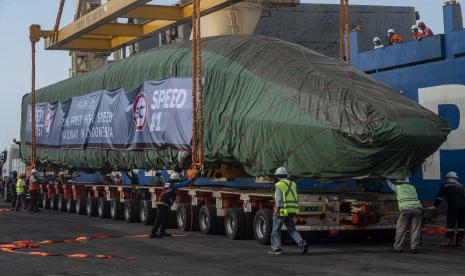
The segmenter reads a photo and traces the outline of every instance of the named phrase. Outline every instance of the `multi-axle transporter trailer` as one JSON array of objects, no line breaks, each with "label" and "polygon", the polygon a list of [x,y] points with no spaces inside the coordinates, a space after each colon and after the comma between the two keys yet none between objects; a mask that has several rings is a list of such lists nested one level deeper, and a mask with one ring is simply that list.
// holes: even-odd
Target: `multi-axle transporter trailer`
[{"label": "multi-axle transporter trailer", "polygon": [[[225,233],[228,238],[233,239],[255,238],[259,243],[265,244],[269,243],[272,226],[273,203],[273,191],[269,189],[245,189],[218,187],[210,187],[193,185],[178,190],[176,203],[172,207],[172,226],[184,231],[199,230],[205,234],[214,234]],[[299,196],[300,213],[296,217],[296,226],[299,231],[316,231],[326,233],[351,232],[356,231],[364,233],[374,238],[392,236],[398,214],[397,203],[393,194],[371,193],[348,193],[305,191],[300,191]],[[76,183],[58,184],[41,184],[41,205],[45,208],[95,217],[108,218],[130,222],[140,222],[147,225],[152,224],[156,215],[156,203],[163,187],[130,185],[105,185],[101,183]]]}]

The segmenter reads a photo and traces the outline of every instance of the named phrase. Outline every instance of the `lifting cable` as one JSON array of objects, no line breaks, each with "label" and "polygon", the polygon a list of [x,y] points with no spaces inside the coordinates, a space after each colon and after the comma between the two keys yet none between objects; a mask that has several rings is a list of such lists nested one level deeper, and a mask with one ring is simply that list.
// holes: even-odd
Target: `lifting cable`
[{"label": "lifting cable", "polygon": [[54,27],[54,32],[56,35],[57,31],[58,33],[59,27],[61,20],[62,15],[65,2],[65,0],[61,0],[60,3],[56,19]]},{"label": "lifting cable", "polygon": [[[36,86],[36,69],[36,43],[39,38],[31,36],[31,69],[32,67],[31,74],[31,142],[30,163],[29,170],[35,169],[36,155]],[[52,36],[54,40],[58,39],[58,32],[61,19],[65,2],[65,0],[61,0],[60,3],[56,19]]]},{"label": "lifting cable", "polygon": [[35,81],[35,77],[36,55],[36,48],[35,50],[36,41],[31,41],[32,66],[31,79],[31,128],[31,149],[30,158],[31,156],[30,165],[30,169],[31,171],[34,167],[35,169],[36,151],[36,100]]},{"label": "lifting cable", "polygon": [[350,56],[349,33],[349,0],[340,0],[340,7],[339,30],[339,36],[340,34],[339,43],[340,57],[343,61],[345,59],[347,63],[350,63]]},{"label": "lifting cable", "polygon": [[200,25],[200,0],[193,0],[192,3],[193,7],[192,24],[192,164],[196,163],[203,164],[204,160],[203,129],[203,95],[202,66],[201,36]]},{"label": "lifting cable", "polygon": [[[188,178],[191,179],[196,174],[203,169],[204,156],[203,133],[203,92],[202,69],[201,33],[200,28],[200,0],[193,0],[192,3],[193,10],[192,11],[192,164],[188,171]],[[194,207],[191,202],[190,207],[190,221],[186,223],[190,223],[189,230],[192,230],[194,226]],[[189,184],[189,191],[191,187]]]},{"label": "lifting cable", "polygon": [[350,54],[349,35],[349,0],[345,0],[345,8],[344,12],[345,20],[345,35],[346,33],[345,42],[345,54],[347,63],[351,64],[350,63]]}]

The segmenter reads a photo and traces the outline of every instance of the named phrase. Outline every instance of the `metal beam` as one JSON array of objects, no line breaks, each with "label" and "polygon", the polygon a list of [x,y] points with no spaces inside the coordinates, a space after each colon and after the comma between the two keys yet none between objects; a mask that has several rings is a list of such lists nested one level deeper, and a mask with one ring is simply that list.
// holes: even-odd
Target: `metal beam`
[{"label": "metal beam", "polygon": [[50,38],[45,41],[46,48],[51,49],[58,49],[66,44],[88,32],[110,22],[112,20],[117,18],[131,10],[150,1],[151,0],[112,0],[83,16],[65,27],[58,32],[58,34],[54,40]]},{"label": "metal beam", "polygon": [[[57,35],[49,37],[46,41],[45,48],[51,50],[80,50],[103,51],[113,51],[133,43],[155,33],[174,26],[180,25],[190,20],[192,16],[192,2],[181,6],[144,5],[151,0],[112,0],[101,6],[60,30]],[[202,16],[216,11],[244,0],[202,0],[200,3],[200,11]],[[132,24],[110,23],[120,17],[148,19],[149,21],[142,25]]]},{"label": "metal beam", "polygon": [[132,24],[131,24],[109,23],[111,24],[106,24],[95,29],[89,32],[88,34],[97,35],[120,36],[129,36],[136,37],[143,36],[144,34],[142,25]]},{"label": "metal beam", "polygon": [[160,20],[169,20],[176,21],[184,19],[182,7],[178,6],[173,6],[151,5],[144,5],[137,8],[123,15],[122,17],[127,18],[143,19]]},{"label": "metal beam", "polygon": [[111,41],[108,39],[104,39],[84,38],[79,38],[68,43],[64,46],[65,48],[70,50],[89,51],[96,51],[98,52],[107,51],[112,48],[111,47]]}]

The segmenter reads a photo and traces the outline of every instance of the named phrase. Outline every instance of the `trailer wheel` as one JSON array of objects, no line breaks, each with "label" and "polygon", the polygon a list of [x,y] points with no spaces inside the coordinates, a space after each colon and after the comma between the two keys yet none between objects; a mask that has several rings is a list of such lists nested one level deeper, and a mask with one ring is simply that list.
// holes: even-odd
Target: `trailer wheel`
[{"label": "trailer wheel", "polygon": [[50,209],[54,210],[58,210],[58,196],[55,194],[53,194],[50,199]]},{"label": "trailer wheel", "polygon": [[66,202],[64,197],[65,196],[61,194],[59,195],[58,196],[58,200],[57,204],[58,210],[62,212],[66,212],[67,210]]},{"label": "trailer wheel", "polygon": [[124,220],[125,218],[126,222],[131,223],[137,222],[139,218],[137,212],[136,207],[135,209],[135,204],[133,200],[127,200],[124,205]]},{"label": "trailer wheel", "polygon": [[86,199],[83,197],[79,197],[76,199],[75,206],[76,214],[81,215],[86,215]]},{"label": "trailer wheel", "polygon": [[247,229],[246,224],[246,218],[243,209],[239,208],[230,208],[226,213],[224,220],[224,227],[226,235],[229,239],[233,240],[242,239],[246,237],[246,233]]},{"label": "trailer wheel", "polygon": [[72,196],[68,196],[67,200],[66,201],[66,208],[68,213],[74,213],[76,211],[75,207],[75,203],[73,198]]},{"label": "trailer wheel", "polygon": [[200,229],[198,229],[199,223],[199,210],[198,206],[192,206],[191,204],[185,203],[180,203],[176,212],[176,222],[178,229],[182,230],[183,231],[196,231]]},{"label": "trailer wheel", "polygon": [[98,217],[103,218],[110,218],[110,202],[105,199],[106,198],[100,197],[98,199],[98,209],[97,207],[98,213]]},{"label": "trailer wheel", "polygon": [[44,209],[50,209],[50,200],[47,193],[43,193],[42,196],[42,205]]},{"label": "trailer wheel", "polygon": [[145,225],[152,225],[154,222],[156,214],[156,210],[153,208],[150,200],[143,200],[142,202],[141,200],[140,210],[139,214],[141,223]]},{"label": "trailer wheel", "polygon": [[123,203],[120,202],[119,199],[112,199],[110,203],[110,215],[113,220],[122,220],[124,217],[124,207]]},{"label": "trailer wheel", "polygon": [[204,234],[217,234],[222,232],[222,219],[217,216],[216,207],[217,206],[211,205],[204,205],[200,208],[199,215],[199,225],[200,231]]},{"label": "trailer wheel", "polygon": [[261,244],[266,244],[264,245],[270,244],[270,243],[272,228],[273,223],[272,222],[272,217],[273,215],[271,210],[266,209],[262,209],[257,212],[255,216],[253,225],[254,233],[254,238]]},{"label": "trailer wheel", "polygon": [[98,202],[97,198],[92,197],[88,197],[86,203],[87,203],[86,206],[87,215],[90,217],[96,217],[98,214]]}]

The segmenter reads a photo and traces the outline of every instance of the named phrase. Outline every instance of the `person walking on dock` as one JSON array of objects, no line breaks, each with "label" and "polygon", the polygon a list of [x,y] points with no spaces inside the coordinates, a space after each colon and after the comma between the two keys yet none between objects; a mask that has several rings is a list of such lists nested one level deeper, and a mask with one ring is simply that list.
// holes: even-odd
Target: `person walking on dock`
[{"label": "person walking on dock", "polygon": [[9,189],[7,190],[11,191],[11,195],[12,203],[11,207],[14,208],[16,207],[17,197],[16,187],[16,183],[18,179],[17,177],[18,175],[17,171],[12,171],[11,173],[11,177],[8,181],[6,185],[8,185]]},{"label": "person walking on dock", "polygon": [[16,191],[17,197],[15,206],[15,210],[18,211],[20,210],[20,207],[24,209],[26,208],[25,202],[25,198],[26,184],[25,175],[22,173],[19,174],[19,179],[17,180],[15,189]]},{"label": "person walking on dock", "polygon": [[297,244],[302,249],[302,254],[306,254],[308,251],[308,244],[301,236],[295,227],[294,216],[299,212],[297,188],[296,183],[290,180],[288,175],[287,168],[281,167],[275,171],[275,176],[278,180],[275,184],[275,211],[273,215],[273,227],[271,235],[271,244],[272,250],[267,253],[274,255],[279,255],[283,253],[281,246],[281,232],[283,225],[286,225],[289,235]]},{"label": "person walking on dock", "polygon": [[396,253],[402,253],[404,242],[408,231],[410,228],[410,236],[411,240],[410,245],[413,254],[418,253],[418,248],[420,244],[421,240],[422,214],[422,206],[420,201],[419,201],[416,189],[410,182],[408,177],[401,181],[397,181],[395,185],[388,181],[390,188],[396,193],[400,214],[397,222],[395,242],[392,251]]},{"label": "person walking on dock", "polygon": [[180,188],[186,187],[191,184],[196,177],[195,175],[190,179],[186,179],[181,182],[181,177],[180,173],[176,172],[172,172],[169,179],[164,186],[163,190],[159,196],[159,200],[157,204],[157,212],[156,217],[153,228],[150,235],[150,238],[161,238],[165,236],[170,236],[172,235],[165,232],[168,225],[170,216],[171,208],[176,199],[176,191]]},{"label": "person walking on dock", "polygon": [[34,212],[38,212],[38,199],[39,181],[38,172],[36,169],[32,169],[31,174],[29,180],[29,186],[28,186],[30,197],[31,203],[30,201],[29,211]]},{"label": "person walking on dock", "polygon": [[[447,223],[446,238],[440,245],[444,247],[449,247],[453,246],[462,247],[465,228],[465,188],[459,181],[457,173],[453,172],[449,172],[446,176],[443,184],[442,184],[435,200],[433,208],[437,208],[441,203],[443,198],[445,198],[448,204],[447,215]],[[456,228],[457,226],[457,232],[455,245],[453,239]]]}]

